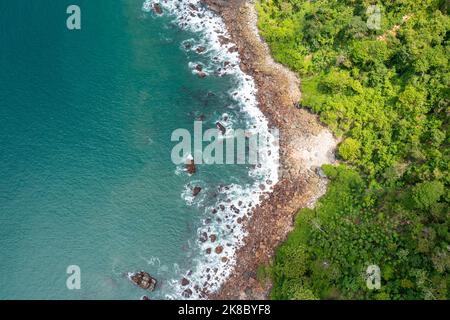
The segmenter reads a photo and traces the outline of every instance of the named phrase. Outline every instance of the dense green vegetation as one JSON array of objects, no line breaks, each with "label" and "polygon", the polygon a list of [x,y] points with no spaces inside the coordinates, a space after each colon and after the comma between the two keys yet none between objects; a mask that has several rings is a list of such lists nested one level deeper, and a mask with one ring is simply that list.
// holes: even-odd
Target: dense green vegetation
[{"label": "dense green vegetation", "polygon": [[[342,163],[338,166],[324,166],[324,171],[331,180],[327,194],[320,200],[314,210],[305,209],[299,213],[295,229],[278,251],[270,271],[274,284],[271,297],[278,299],[447,299],[450,295],[449,182],[449,133],[448,129],[449,103],[449,47],[450,23],[447,0],[404,0],[382,1],[347,0],[260,0],[256,7],[259,13],[259,27],[275,58],[298,73],[302,80],[302,105],[311,109],[342,139],[337,151]],[[381,289],[369,290],[366,285],[365,268],[374,264],[381,268]],[[375,3],[381,11],[381,28],[368,27],[367,20],[374,22],[372,14],[366,9]]]}]

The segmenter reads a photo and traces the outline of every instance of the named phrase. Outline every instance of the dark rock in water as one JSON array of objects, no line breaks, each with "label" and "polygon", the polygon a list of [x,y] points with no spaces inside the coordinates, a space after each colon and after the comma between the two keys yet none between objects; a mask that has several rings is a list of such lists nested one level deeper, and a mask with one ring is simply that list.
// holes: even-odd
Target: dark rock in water
[{"label": "dark rock in water", "polygon": [[202,71],[201,71],[197,73],[198,77],[203,78],[207,77],[206,76],[206,73]]},{"label": "dark rock in water", "polygon": [[154,3],[153,5],[153,9],[156,14],[161,15],[163,13],[161,5],[157,3]]},{"label": "dark rock in water", "polygon": [[324,171],[319,167],[317,167],[315,171],[316,171],[317,175],[321,178],[327,178],[327,177]]},{"label": "dark rock in water", "polygon": [[201,46],[200,46],[196,48],[196,52],[198,53],[202,53],[206,51],[206,48]]},{"label": "dark rock in water", "polygon": [[203,70],[203,66],[201,64],[197,64],[195,67],[196,70],[200,72],[201,71]]},{"label": "dark rock in water", "polygon": [[204,121],[206,117],[204,117],[206,116],[202,114],[200,115],[195,119],[198,121]]},{"label": "dark rock in water", "polygon": [[206,251],[207,254],[210,254],[211,252],[211,248],[207,248]]},{"label": "dark rock in water", "polygon": [[219,35],[218,39],[220,44],[223,45],[225,45],[231,42],[232,41],[228,38],[222,35]]},{"label": "dark rock in water", "polygon": [[188,298],[192,295],[192,291],[191,289],[187,289],[183,292],[182,296],[183,294],[183,297]]},{"label": "dark rock in water", "polygon": [[219,122],[216,122],[216,126],[220,131],[222,134],[223,136],[226,132],[226,128]]},{"label": "dark rock in water", "polygon": [[211,242],[215,242],[217,238],[217,236],[213,234],[211,234],[210,237]]},{"label": "dark rock in water", "polygon": [[238,51],[238,50],[237,46],[233,45],[235,46],[230,47],[228,50],[229,53],[233,53]]},{"label": "dark rock in water", "polygon": [[144,296],[141,297],[141,300],[150,300],[150,298],[149,297],[144,295]]},{"label": "dark rock in water", "polygon": [[193,159],[188,159],[187,162],[186,166],[187,170],[188,173],[190,174],[194,174],[196,171],[196,167]]},{"label": "dark rock in water", "polygon": [[197,186],[195,188],[194,186],[193,192],[193,196],[197,196],[199,194],[202,189],[201,187]]},{"label": "dark rock in water", "polygon": [[154,278],[150,276],[150,274],[144,271],[138,271],[140,272],[128,273],[127,275],[128,279],[134,283],[136,285],[146,290],[152,291],[155,289],[157,282]]},{"label": "dark rock in water", "polygon": [[217,254],[221,254],[223,251],[223,246],[217,246],[215,249],[215,253]]},{"label": "dark rock in water", "polygon": [[230,208],[237,214],[241,211],[236,207],[233,205],[231,205]]},{"label": "dark rock in water", "polygon": [[192,10],[197,11],[198,10],[196,6],[193,4],[189,4],[189,6]]},{"label": "dark rock in water", "polygon": [[184,278],[182,278],[181,283],[182,286],[187,286],[190,282],[188,279]]}]

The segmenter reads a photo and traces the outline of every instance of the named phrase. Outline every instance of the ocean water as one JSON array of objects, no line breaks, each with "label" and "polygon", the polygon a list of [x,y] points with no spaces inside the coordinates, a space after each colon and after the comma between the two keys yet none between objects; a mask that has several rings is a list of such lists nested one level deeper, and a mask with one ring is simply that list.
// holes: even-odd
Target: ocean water
[{"label": "ocean water", "polygon": [[[147,10],[151,3],[140,0],[79,0],[75,1],[18,0],[0,2],[0,299],[138,299],[144,294],[156,299],[181,298],[188,287],[192,293],[191,298],[201,297],[200,291],[215,291],[234,265],[233,252],[241,242],[244,231],[236,221],[258,202],[262,193],[260,185],[265,183],[267,191],[277,180],[275,159],[269,157],[262,166],[238,165],[199,165],[197,173],[189,177],[182,166],[171,162],[171,151],[176,142],[170,140],[173,130],[184,128],[192,132],[194,121],[201,116],[205,129],[214,127],[216,121],[222,121],[228,129],[251,128],[271,140],[266,121],[256,106],[254,82],[238,69],[238,55],[218,46],[217,35],[226,31],[219,18],[201,8],[193,16],[184,2],[173,1],[163,4],[164,16],[158,16]],[[156,292],[149,293],[129,283],[123,273],[144,269],[159,280]],[[66,8],[75,3],[81,8],[81,30],[68,30]],[[81,289],[69,290],[66,285],[68,265],[78,265],[81,271]],[[218,236],[214,243],[198,241],[204,232]],[[202,79],[196,75],[194,68],[200,62],[208,76]],[[202,190],[196,198],[191,197],[192,186],[201,186]],[[214,248],[219,244],[224,247],[223,254],[214,254]],[[183,276],[190,280],[189,286],[180,286]],[[194,49],[202,45],[207,49],[200,54]],[[227,72],[222,69],[226,60],[230,66]],[[212,254],[205,254],[206,248],[212,248]],[[225,209],[212,212],[222,204]],[[237,214],[232,208],[241,207]]]}]

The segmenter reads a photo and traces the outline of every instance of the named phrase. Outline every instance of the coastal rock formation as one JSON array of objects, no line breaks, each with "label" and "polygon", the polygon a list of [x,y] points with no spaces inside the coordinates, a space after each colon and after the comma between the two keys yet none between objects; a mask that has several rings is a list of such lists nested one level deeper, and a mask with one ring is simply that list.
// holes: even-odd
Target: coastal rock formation
[{"label": "coastal rock formation", "polygon": [[188,279],[184,278],[182,278],[181,283],[182,286],[187,286],[190,282]]},{"label": "coastal rock formation", "polygon": [[206,48],[202,46],[200,46],[196,48],[195,51],[200,54],[205,52],[206,50]]},{"label": "coastal rock formation", "polygon": [[196,185],[193,189],[193,195],[194,197],[198,195],[202,189],[201,187],[197,186]]},{"label": "coastal rock formation", "polygon": [[145,290],[154,291],[155,287],[156,287],[157,281],[156,279],[150,276],[150,274],[144,271],[138,271],[140,272],[128,273],[127,275],[128,279],[136,285],[140,287]]},{"label": "coastal rock formation", "polygon": [[158,3],[154,3],[153,6],[153,10],[156,14],[161,15],[163,12],[161,5]]}]

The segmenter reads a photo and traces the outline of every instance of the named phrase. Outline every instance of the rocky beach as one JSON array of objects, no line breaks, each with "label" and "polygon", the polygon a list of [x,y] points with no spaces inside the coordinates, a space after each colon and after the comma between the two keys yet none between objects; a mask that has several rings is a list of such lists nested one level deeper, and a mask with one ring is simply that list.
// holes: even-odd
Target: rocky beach
[{"label": "rocky beach", "polygon": [[260,37],[257,28],[257,16],[254,1],[236,0],[227,1],[215,0],[204,0],[208,7],[221,16],[228,29],[231,39],[223,39],[235,44],[240,56],[242,70],[254,78],[257,86],[257,97],[260,109],[269,120],[270,126],[280,129],[280,181],[274,186],[273,191],[260,205],[255,207],[249,219],[244,221],[247,234],[244,240],[244,245],[236,251],[236,265],[231,275],[217,292],[209,295],[209,299],[267,299],[271,286],[270,281],[260,282],[257,278],[257,270],[259,266],[269,264],[274,255],[275,248],[282,243],[292,229],[295,216],[299,209],[314,206],[315,202],[326,191],[327,179],[321,174],[320,165],[335,162],[334,152],[337,142],[329,130],[321,124],[317,116],[299,106],[300,96],[300,82],[295,74],[273,60],[268,47]]}]

